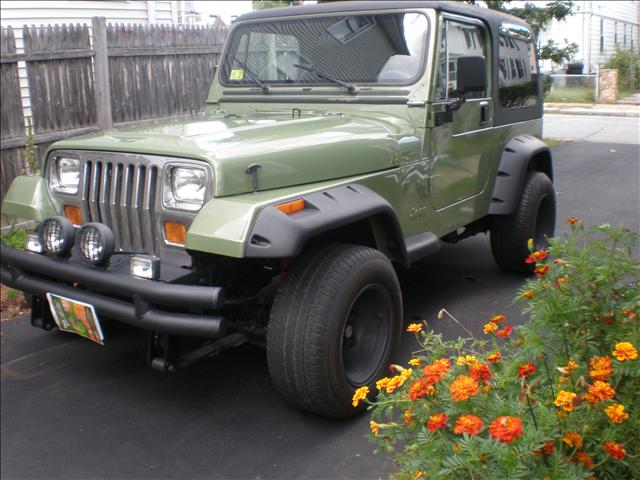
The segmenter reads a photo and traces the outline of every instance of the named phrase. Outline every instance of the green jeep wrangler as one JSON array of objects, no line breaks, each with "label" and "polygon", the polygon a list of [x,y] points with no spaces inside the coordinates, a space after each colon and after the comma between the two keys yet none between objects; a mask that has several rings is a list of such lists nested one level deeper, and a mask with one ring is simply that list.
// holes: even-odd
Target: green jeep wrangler
[{"label": "green jeep wrangler", "polygon": [[37,233],[29,235],[24,252],[2,246],[1,282],[25,292],[31,300],[33,326],[73,331],[103,343],[100,322],[120,321],[149,331],[149,364],[164,372],[247,341],[266,346],[269,372],[276,390],[300,408],[330,417],[346,417],[356,412],[350,402],[357,387],[373,386],[386,371],[403,325],[402,297],[396,271],[436,252],[442,242],[455,242],[481,232],[490,232],[492,255],[503,270],[529,272],[533,266],[524,264],[530,237],[538,249],[555,230],[555,200],[550,149],[542,142],[542,100],[535,45],[530,27],[516,17],[452,2],[376,1],[331,3],[258,11],[241,16],[232,26],[209,95],[205,111],[193,116],[144,123],[57,142],[46,152],[41,177],[16,177],[3,203],[3,213],[38,221]]}]

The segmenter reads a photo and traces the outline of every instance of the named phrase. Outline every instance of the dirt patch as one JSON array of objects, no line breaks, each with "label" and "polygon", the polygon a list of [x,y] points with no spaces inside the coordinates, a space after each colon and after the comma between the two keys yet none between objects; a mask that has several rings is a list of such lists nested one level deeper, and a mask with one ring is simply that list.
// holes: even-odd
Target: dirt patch
[{"label": "dirt patch", "polygon": [[11,319],[21,315],[29,313],[29,307],[22,292],[0,284],[0,320],[3,321]]}]

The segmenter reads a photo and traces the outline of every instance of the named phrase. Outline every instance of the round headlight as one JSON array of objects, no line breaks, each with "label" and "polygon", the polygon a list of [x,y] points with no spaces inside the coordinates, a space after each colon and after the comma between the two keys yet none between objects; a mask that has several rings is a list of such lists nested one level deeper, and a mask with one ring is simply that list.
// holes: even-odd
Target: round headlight
[{"label": "round headlight", "polygon": [[75,230],[72,223],[65,217],[57,216],[46,219],[41,225],[40,235],[43,246],[46,253],[59,256],[65,256],[69,254],[73,245]]},{"label": "round headlight", "polygon": [[78,233],[77,243],[82,257],[89,262],[96,264],[105,264],[111,256],[113,252],[115,244],[113,234],[107,226],[99,223],[89,223],[82,226]]}]

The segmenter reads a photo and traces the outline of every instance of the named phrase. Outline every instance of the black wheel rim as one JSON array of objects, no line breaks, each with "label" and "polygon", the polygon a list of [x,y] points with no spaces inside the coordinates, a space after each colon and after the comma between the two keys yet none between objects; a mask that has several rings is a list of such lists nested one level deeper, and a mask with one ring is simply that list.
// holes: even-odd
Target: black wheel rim
[{"label": "black wheel rim", "polygon": [[550,200],[545,197],[541,199],[536,219],[534,239],[534,246],[536,250],[540,250],[546,248],[549,239],[553,234],[554,230],[555,216],[554,216]]},{"label": "black wheel rim", "polygon": [[341,344],[341,354],[343,368],[349,383],[355,386],[367,385],[376,378],[387,356],[390,343],[393,315],[393,307],[390,295],[381,285],[373,284],[365,287],[356,295],[346,315],[342,331]]}]

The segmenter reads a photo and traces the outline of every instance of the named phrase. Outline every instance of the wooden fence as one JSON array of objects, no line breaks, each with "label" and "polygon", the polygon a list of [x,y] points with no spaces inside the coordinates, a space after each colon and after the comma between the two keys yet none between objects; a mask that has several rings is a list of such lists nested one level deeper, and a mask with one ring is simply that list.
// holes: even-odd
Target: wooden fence
[{"label": "wooden fence", "polygon": [[[182,114],[203,108],[227,32],[226,28],[161,25],[106,25],[104,18],[95,17],[92,21],[91,35],[87,25],[23,26],[24,54],[17,54],[14,33],[11,27],[1,28],[0,47],[0,97],[2,101],[0,134],[0,200],[4,198],[7,189],[14,177],[24,172],[25,150],[27,139],[19,79],[19,62],[25,62],[34,140],[39,156],[53,142],[69,136],[96,131],[117,124]],[[8,220],[2,216],[2,225]]]}]

